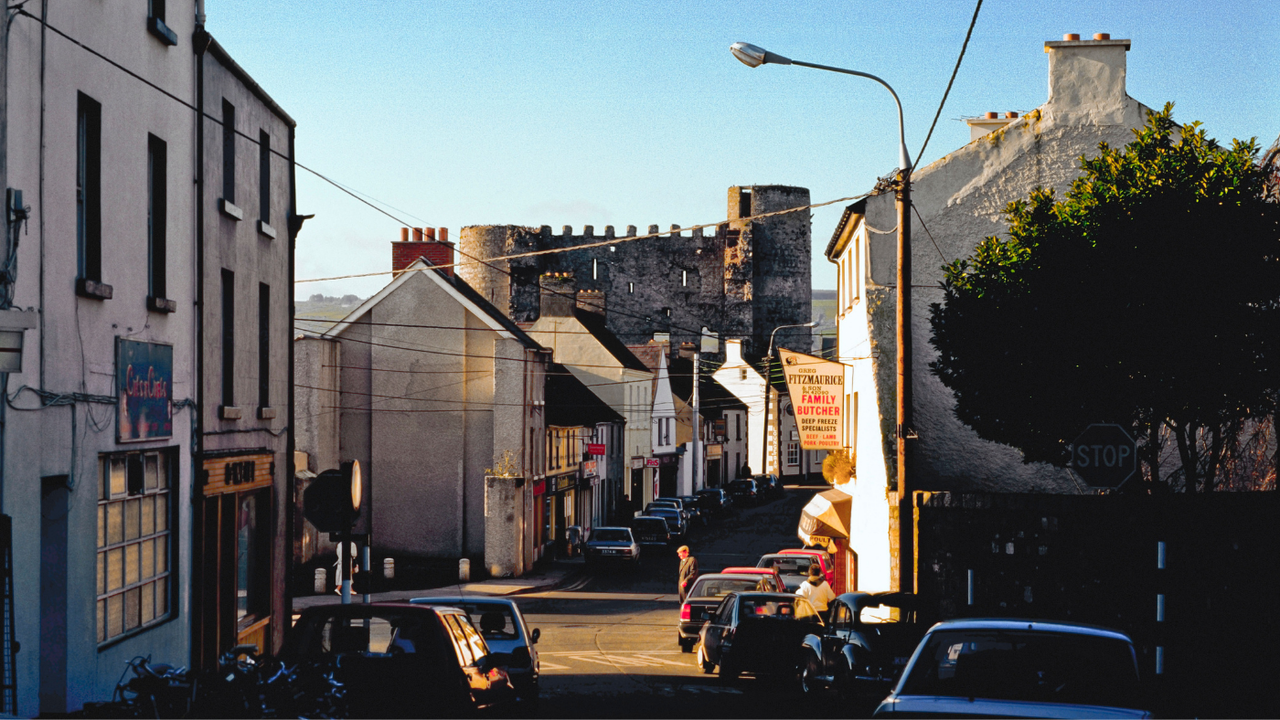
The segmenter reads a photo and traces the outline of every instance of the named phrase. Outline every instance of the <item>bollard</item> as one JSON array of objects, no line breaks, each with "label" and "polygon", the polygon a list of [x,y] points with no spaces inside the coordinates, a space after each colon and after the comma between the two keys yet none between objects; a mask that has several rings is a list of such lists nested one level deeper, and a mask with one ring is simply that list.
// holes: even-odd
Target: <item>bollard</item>
[{"label": "bollard", "polygon": [[383,561],[383,574],[386,579],[394,579],[395,571],[395,565],[394,558],[386,557]]},{"label": "bollard", "polygon": [[325,593],[327,586],[327,568],[316,568],[314,575],[314,585],[313,589],[315,594],[321,594]]},{"label": "bollard", "polygon": [[459,582],[470,582],[470,560],[466,558],[461,558],[458,563],[459,577]]}]

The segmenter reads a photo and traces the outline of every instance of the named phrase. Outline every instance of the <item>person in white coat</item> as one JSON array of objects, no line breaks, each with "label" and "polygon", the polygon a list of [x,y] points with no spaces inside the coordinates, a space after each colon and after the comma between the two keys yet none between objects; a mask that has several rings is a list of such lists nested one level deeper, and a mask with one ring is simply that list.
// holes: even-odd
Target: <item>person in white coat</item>
[{"label": "person in white coat", "polygon": [[827,582],[819,565],[815,563],[810,566],[807,580],[802,583],[795,594],[808,600],[823,618],[825,622],[828,618],[829,603],[836,598],[836,594]]}]

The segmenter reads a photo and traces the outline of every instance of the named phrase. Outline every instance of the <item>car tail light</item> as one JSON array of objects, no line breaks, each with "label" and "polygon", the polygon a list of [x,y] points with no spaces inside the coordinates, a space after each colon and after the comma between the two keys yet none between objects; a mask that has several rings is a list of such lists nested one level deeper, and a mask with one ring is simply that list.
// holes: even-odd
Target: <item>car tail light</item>
[{"label": "car tail light", "polygon": [[681,620],[685,620],[687,621],[691,619],[691,609],[689,604],[686,603],[681,606],[680,617]]}]

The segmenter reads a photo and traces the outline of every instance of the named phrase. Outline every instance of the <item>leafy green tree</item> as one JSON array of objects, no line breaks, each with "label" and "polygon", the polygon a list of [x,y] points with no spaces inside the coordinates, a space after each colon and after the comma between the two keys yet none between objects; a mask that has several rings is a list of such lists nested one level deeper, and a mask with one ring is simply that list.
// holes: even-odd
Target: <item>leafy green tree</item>
[{"label": "leafy green tree", "polygon": [[[1195,124],[1178,127],[1170,104],[1149,118],[1122,150],[1101,143],[1097,157],[1080,159],[1081,174],[1061,201],[1043,187],[1007,205],[1008,238],[987,237],[970,257],[945,266],[944,302],[931,306],[932,342],[939,354],[932,371],[955,393],[957,416],[984,438],[1020,448],[1026,460],[1065,465],[1068,445],[1089,423],[1114,422],[1128,428],[1137,438],[1148,484],[1192,491],[1213,489],[1220,470],[1239,448],[1246,428],[1263,419],[1273,428],[1280,378],[1280,214],[1268,199],[1270,171],[1260,165],[1254,140],[1222,147]],[[1165,442],[1175,442],[1181,468],[1162,479],[1158,460]]]}]

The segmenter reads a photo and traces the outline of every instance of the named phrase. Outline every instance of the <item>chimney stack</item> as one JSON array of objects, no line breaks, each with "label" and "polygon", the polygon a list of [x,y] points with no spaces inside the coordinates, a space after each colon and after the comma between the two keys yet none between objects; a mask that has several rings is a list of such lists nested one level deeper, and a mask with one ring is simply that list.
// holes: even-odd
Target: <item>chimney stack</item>
[{"label": "chimney stack", "polygon": [[1064,36],[1064,40],[1046,42],[1044,48],[1049,57],[1049,95],[1046,110],[1060,119],[1106,125],[1118,125],[1126,123],[1124,111],[1128,100],[1126,89],[1126,55],[1131,43],[1128,39],[1112,39],[1108,33],[1095,33],[1090,40],[1081,40],[1078,34],[1072,33]]},{"label": "chimney stack", "polygon": [[577,308],[599,315],[606,318],[606,297],[604,291],[583,289],[577,292]]},{"label": "chimney stack", "polygon": [[577,303],[576,292],[576,285],[573,273],[546,273],[539,277],[540,313],[541,317],[572,317],[574,309]]},{"label": "chimney stack", "polygon": [[406,228],[401,228],[400,241],[392,243],[392,271],[397,275],[419,258],[423,259],[427,264],[438,267],[450,277],[454,275],[454,245],[447,241],[447,228],[439,228],[440,240],[436,239],[437,228]]}]

